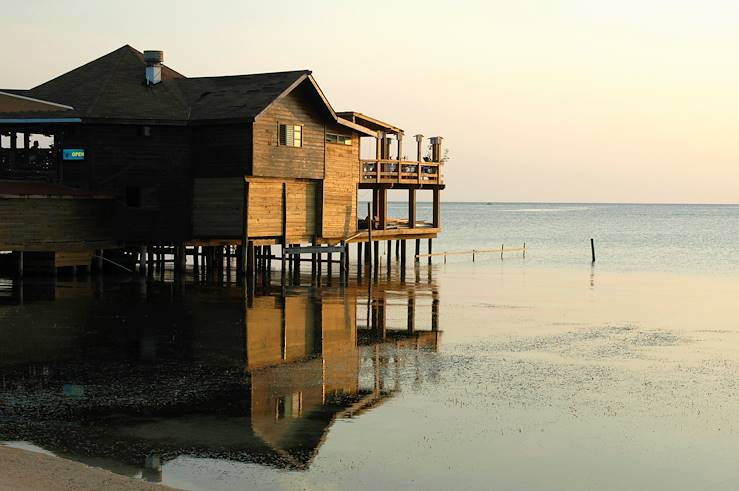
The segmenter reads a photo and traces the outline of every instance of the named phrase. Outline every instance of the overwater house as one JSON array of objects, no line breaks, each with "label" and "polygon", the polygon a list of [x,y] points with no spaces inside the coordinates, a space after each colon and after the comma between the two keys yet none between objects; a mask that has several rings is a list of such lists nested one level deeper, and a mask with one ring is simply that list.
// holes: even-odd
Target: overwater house
[{"label": "overwater house", "polygon": [[[421,239],[434,239],[440,231],[440,192],[444,187],[439,136],[426,141],[420,134],[406,146],[404,130],[358,112],[336,112],[308,70],[234,76],[188,77],[163,64],[161,51],[141,51],[125,46],[29,90],[0,89],[0,251],[15,251],[0,262],[18,271],[89,265],[92,258],[124,250],[140,252],[140,267],[145,267],[145,254],[173,252],[176,269],[183,268],[188,254],[204,263],[235,254],[241,271],[254,266],[255,249],[278,244],[292,254],[309,253],[314,259],[326,252],[342,252],[342,267],[351,243],[365,243],[383,241],[399,240],[405,260],[405,241],[415,239],[417,253]],[[392,188],[408,192],[407,217],[388,217],[387,194]],[[417,220],[416,195],[427,191],[434,207],[430,221]],[[372,190],[371,211],[358,208],[359,189]],[[407,161],[404,152],[407,146],[415,158]]]}]

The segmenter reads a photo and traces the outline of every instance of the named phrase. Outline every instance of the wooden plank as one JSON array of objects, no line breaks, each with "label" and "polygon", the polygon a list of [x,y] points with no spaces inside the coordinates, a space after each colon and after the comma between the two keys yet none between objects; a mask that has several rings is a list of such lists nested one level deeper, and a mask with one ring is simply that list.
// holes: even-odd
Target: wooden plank
[{"label": "wooden plank", "polygon": [[285,253],[289,255],[298,254],[322,254],[341,253],[345,250],[343,246],[309,246],[297,247],[294,246],[285,248]]},{"label": "wooden plank", "polygon": [[193,185],[193,235],[199,237],[231,237],[243,234],[245,213],[244,206],[244,177],[227,177],[225,178],[195,178]]}]

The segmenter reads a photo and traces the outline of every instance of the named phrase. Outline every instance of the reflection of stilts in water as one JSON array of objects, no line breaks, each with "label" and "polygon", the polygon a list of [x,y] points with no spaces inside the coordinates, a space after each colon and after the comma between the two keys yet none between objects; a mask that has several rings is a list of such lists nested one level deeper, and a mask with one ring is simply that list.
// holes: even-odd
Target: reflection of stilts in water
[{"label": "reflection of stilts in water", "polygon": [[[416,367],[418,381],[428,381],[435,364],[424,366],[439,343],[439,291],[432,282],[421,281],[400,289],[398,282],[373,283],[370,277],[367,285],[350,285],[343,289],[287,288],[288,295],[281,296],[282,288],[273,287],[268,295],[257,295],[243,282],[240,288],[215,289],[187,283],[187,291],[179,290],[185,282],[164,283],[128,282],[124,290],[111,281],[102,302],[95,302],[91,288],[103,289],[104,284],[88,284],[85,303],[58,303],[56,307],[79,305],[80,319],[64,319],[70,334],[60,342],[55,331],[44,339],[10,330],[0,342],[9,347],[8,339],[28,347],[14,358],[0,356],[0,362],[23,364],[40,357],[70,357],[71,372],[63,360],[57,361],[52,376],[57,384],[72,381],[77,365],[86,367],[86,383],[102,389],[101,397],[113,412],[124,415],[146,409],[152,420],[142,423],[140,418],[118,418],[115,423],[93,417],[73,433],[51,443],[48,433],[36,435],[40,444],[63,445],[69,455],[89,455],[99,449],[101,455],[137,465],[140,470],[147,455],[160,456],[162,463],[186,451],[218,458],[253,458],[291,468],[306,468],[329,433],[328,429],[336,418],[354,417],[377,406],[401,388]],[[54,414],[62,396],[43,387],[22,402],[42,416]],[[168,380],[155,390],[144,392],[132,408],[129,394],[152,380]],[[227,429],[228,444],[213,439],[214,417]],[[85,347],[110,356],[111,366],[86,357]],[[55,315],[54,304],[46,301],[35,315]],[[146,462],[146,475],[157,480],[157,464]],[[63,302],[70,302],[74,289],[59,289]],[[135,373],[139,366],[146,366],[146,381]],[[38,297],[26,282],[27,297]],[[129,364],[132,369],[120,370],[119,362]],[[357,322],[367,308],[367,322]],[[110,441],[122,442],[111,451]],[[84,336],[86,330],[104,335]],[[79,417],[71,408],[70,420]],[[40,352],[44,342],[49,355]],[[432,312],[429,330],[429,306]]]}]

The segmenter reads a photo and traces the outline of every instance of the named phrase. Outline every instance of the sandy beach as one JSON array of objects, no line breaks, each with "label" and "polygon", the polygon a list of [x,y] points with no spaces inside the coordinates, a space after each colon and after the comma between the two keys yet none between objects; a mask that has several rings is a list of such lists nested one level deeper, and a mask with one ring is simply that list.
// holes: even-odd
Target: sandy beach
[{"label": "sandy beach", "polygon": [[101,490],[120,491],[164,491],[174,489],[169,487],[132,479],[104,470],[90,467],[82,464],[51,456],[10,447],[0,446],[0,491],[97,491]]}]

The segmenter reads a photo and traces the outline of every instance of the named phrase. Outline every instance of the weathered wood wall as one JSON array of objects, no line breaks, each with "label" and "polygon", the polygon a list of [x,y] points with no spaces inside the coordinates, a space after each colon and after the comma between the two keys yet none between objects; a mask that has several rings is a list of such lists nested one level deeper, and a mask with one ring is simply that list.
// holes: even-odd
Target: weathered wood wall
[{"label": "weathered wood wall", "polygon": [[[64,184],[114,196],[117,203],[114,215],[109,218],[116,222],[115,234],[122,241],[177,241],[189,238],[191,231],[191,211],[192,193],[190,128],[182,126],[150,126],[150,136],[143,136],[142,125],[98,125],[86,124],[66,133],[63,143],[65,148],[84,148],[86,152],[85,162],[63,162]],[[128,187],[140,189],[144,200],[142,207],[131,207],[126,205],[126,191]]]},{"label": "weathered wood wall", "polygon": [[193,237],[198,238],[242,238],[245,218],[244,203],[244,189],[245,183],[243,177],[201,178],[194,178],[193,207]]},{"label": "weathered wood wall", "polygon": [[359,179],[359,139],[357,134],[348,129],[338,126],[328,126],[327,132],[343,135],[352,136],[352,146],[340,144],[326,143],[325,179],[322,184],[323,213],[322,220],[322,235],[326,238],[340,239],[351,235],[357,228],[357,186]]},{"label": "weathered wood wall", "polygon": [[[324,126],[325,118],[320,107],[313,100],[314,96],[310,93],[308,85],[301,85],[273,105],[254,122],[253,127],[254,140],[253,157],[253,175],[267,177],[322,179],[324,175],[324,161],[325,139]],[[278,126],[281,124],[302,125],[302,147],[278,146]]]},{"label": "weathered wood wall", "polygon": [[74,251],[94,249],[114,245],[114,203],[107,199],[58,198],[22,198],[0,199],[0,250],[53,251]]},{"label": "weathered wood wall", "polygon": [[244,122],[235,124],[207,126],[197,126],[193,128],[193,173],[195,177],[214,177],[243,176],[251,173],[252,145],[252,130],[251,123]]},{"label": "weathered wood wall", "polygon": [[287,211],[287,236],[289,241],[296,242],[305,242],[311,240],[314,235],[320,235],[320,215],[318,211],[320,204],[320,181],[306,180],[270,179],[249,177],[248,232],[250,238],[269,237],[280,237],[282,233],[282,184],[286,183]]}]

